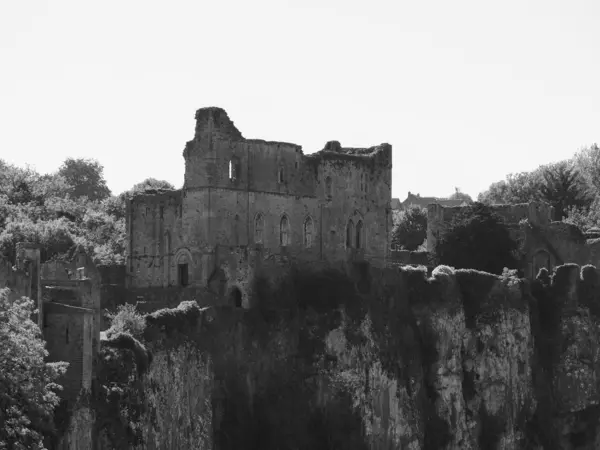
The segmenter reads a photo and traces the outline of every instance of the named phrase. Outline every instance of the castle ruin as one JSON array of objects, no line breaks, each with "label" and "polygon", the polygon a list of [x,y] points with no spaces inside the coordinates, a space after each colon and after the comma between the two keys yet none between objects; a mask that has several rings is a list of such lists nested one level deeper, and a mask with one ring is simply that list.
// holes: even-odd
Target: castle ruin
[{"label": "castle ruin", "polygon": [[267,260],[326,261],[366,260],[377,266],[384,267],[389,259],[389,236],[392,226],[391,203],[391,145],[385,144],[369,148],[344,148],[336,141],[328,142],[323,150],[307,155],[295,144],[244,138],[223,109],[212,107],[197,110],[194,138],[184,148],[185,173],[183,189],[137,195],[129,201],[127,208],[128,255],[127,266],[127,282],[130,289],[154,288],[161,289],[211,287],[212,291],[230,297],[234,303],[248,305],[248,282],[254,270]]}]

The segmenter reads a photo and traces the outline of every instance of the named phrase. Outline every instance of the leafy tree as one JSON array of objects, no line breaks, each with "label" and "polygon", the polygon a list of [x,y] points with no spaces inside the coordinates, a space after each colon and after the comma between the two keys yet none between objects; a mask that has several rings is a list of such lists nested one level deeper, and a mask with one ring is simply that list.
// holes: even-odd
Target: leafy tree
[{"label": "leafy tree", "polygon": [[573,166],[566,161],[556,163],[542,167],[542,174],[544,181],[540,189],[542,199],[553,206],[559,220],[562,220],[567,214],[569,208],[576,207],[586,207],[592,202],[584,180]]},{"label": "leafy tree", "polygon": [[30,167],[22,168],[17,167],[0,160],[0,194],[6,196],[9,202],[16,205],[29,203],[35,200],[34,190],[33,187],[39,179],[39,175]]},{"label": "leafy tree", "polygon": [[62,388],[55,381],[65,373],[68,364],[63,362],[59,363],[48,363],[44,361],[48,354],[38,326],[30,319],[35,307],[33,301],[24,297],[10,302],[8,289],[0,289],[0,448],[21,449],[44,449],[43,436],[51,434],[54,430],[53,417],[55,407],[60,403],[56,392]]},{"label": "leafy tree", "polygon": [[473,200],[471,196],[467,194],[462,192],[459,188],[455,188],[455,192],[449,196],[449,199],[454,200],[462,200],[466,202],[467,204],[472,203],[473,203]]},{"label": "leafy tree", "polygon": [[504,268],[517,268],[518,262],[516,252],[519,246],[511,237],[509,231],[501,217],[495,213],[487,206],[479,202],[477,202],[464,208],[452,218],[441,233],[436,245],[435,254],[438,264],[448,265],[457,268],[470,268],[497,274],[502,274]]},{"label": "leafy tree", "polygon": [[478,201],[486,204],[513,204],[526,203],[540,199],[540,190],[543,183],[543,178],[539,169],[532,172],[523,172],[515,174],[509,174],[506,179],[498,182],[492,183],[487,191],[480,193],[478,197]]},{"label": "leafy tree", "polygon": [[102,200],[107,198],[112,194],[109,189],[103,176],[103,166],[98,162],[92,159],[74,158],[67,158],[63,164],[58,170],[58,174],[63,177],[70,186],[70,194],[77,198],[86,196],[89,200]]},{"label": "leafy tree", "polygon": [[412,205],[397,215],[392,233],[392,246],[404,249],[414,251],[424,242],[427,232],[427,209],[416,205]]},{"label": "leafy tree", "polygon": [[582,149],[575,154],[572,160],[576,169],[581,175],[584,178],[587,185],[594,190],[596,195],[600,195],[600,149],[597,144],[593,144],[590,146]]}]

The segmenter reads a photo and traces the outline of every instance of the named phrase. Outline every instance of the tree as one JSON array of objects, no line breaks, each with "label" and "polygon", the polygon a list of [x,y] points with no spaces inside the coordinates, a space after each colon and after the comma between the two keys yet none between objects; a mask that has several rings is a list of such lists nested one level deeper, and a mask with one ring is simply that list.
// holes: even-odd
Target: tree
[{"label": "tree", "polygon": [[540,199],[540,191],[543,181],[540,169],[530,172],[523,172],[515,174],[509,174],[506,179],[492,184],[488,190],[479,194],[478,201],[487,204],[513,204],[526,203]]},{"label": "tree", "polygon": [[397,219],[392,232],[392,246],[404,249],[414,251],[424,242],[427,234],[427,210],[417,205],[412,205],[398,214]]},{"label": "tree", "polygon": [[459,188],[455,188],[455,192],[449,196],[449,199],[454,200],[460,200],[464,201],[468,204],[472,203],[474,201],[473,200],[471,196],[467,194],[462,192]]},{"label": "tree", "polygon": [[573,207],[579,208],[589,206],[592,200],[586,187],[585,182],[573,165],[565,161],[541,167],[541,171],[544,181],[540,189],[542,199],[553,206],[558,220],[562,220],[567,214],[569,209]]},{"label": "tree", "polygon": [[600,149],[597,144],[593,144],[590,146],[582,149],[575,154],[572,160],[576,169],[584,179],[589,188],[593,189],[596,195],[600,195]]},{"label": "tree", "polygon": [[435,254],[438,264],[448,265],[457,268],[470,268],[500,275],[505,267],[514,269],[518,267],[518,259],[516,255],[518,245],[511,237],[509,231],[501,217],[495,213],[487,206],[478,202],[463,208],[452,218],[442,231],[435,248]]},{"label": "tree", "polygon": [[29,449],[43,449],[43,437],[52,433],[54,429],[53,418],[55,406],[60,402],[56,392],[62,388],[55,381],[65,373],[68,364],[63,362],[57,363],[48,363],[44,361],[48,354],[38,326],[30,319],[35,307],[33,301],[24,297],[11,302],[9,298],[9,289],[0,289],[0,444],[0,448]]},{"label": "tree", "polygon": [[110,191],[103,176],[103,166],[97,160],[78,158],[79,159],[67,158],[63,164],[58,170],[58,174],[64,178],[71,188],[70,192],[73,197],[85,197],[93,201],[106,199],[111,195]]}]

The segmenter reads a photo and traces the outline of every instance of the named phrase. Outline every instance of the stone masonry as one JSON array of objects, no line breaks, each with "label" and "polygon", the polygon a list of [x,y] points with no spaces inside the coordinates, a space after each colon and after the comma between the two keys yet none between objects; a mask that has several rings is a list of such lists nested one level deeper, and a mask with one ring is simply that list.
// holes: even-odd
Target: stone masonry
[{"label": "stone masonry", "polygon": [[184,148],[185,174],[183,189],[173,191],[162,191],[135,196],[127,205],[128,249],[127,278],[128,288],[162,288],[167,290],[177,286],[198,287],[210,286],[217,277],[221,293],[234,293],[235,301],[247,305],[247,284],[255,268],[269,258],[305,261],[332,261],[367,260],[376,266],[384,267],[389,259],[389,236],[392,226],[391,203],[391,145],[385,144],[369,148],[344,148],[337,141],[328,142],[323,150],[306,156],[299,145],[244,138],[223,109],[211,107],[197,110],[195,136]]}]

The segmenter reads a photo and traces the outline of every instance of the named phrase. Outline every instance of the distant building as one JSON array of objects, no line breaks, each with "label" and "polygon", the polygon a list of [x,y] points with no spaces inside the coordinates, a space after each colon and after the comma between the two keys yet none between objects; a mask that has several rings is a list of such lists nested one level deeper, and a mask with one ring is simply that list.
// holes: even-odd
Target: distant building
[{"label": "distant building", "polygon": [[403,210],[413,205],[420,206],[426,208],[430,204],[438,204],[445,207],[465,206],[469,203],[461,199],[455,200],[446,198],[432,197],[421,197],[420,194],[414,194],[409,191],[406,199],[401,203],[398,198],[392,198],[391,205],[393,210]]}]

